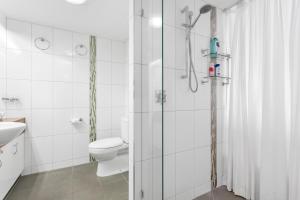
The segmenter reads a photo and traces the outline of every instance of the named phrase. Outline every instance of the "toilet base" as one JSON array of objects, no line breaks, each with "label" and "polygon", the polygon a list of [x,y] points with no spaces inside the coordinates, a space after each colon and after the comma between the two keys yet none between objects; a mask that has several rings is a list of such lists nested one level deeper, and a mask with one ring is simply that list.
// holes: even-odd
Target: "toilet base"
[{"label": "toilet base", "polygon": [[128,171],[129,167],[128,158],[129,160],[128,154],[129,153],[125,154],[117,155],[114,159],[106,161],[102,161],[98,162],[97,172],[97,176],[102,177],[110,176]]}]

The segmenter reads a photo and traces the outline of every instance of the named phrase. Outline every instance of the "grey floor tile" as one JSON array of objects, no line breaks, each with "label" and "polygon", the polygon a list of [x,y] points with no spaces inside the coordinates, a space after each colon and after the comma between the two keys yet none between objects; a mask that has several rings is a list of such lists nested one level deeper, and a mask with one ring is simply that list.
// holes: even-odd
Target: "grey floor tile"
[{"label": "grey floor tile", "polygon": [[222,186],[213,191],[213,199],[211,193],[208,193],[197,198],[194,200],[245,200],[244,198],[234,195],[234,193],[227,191],[226,187]]},{"label": "grey floor tile", "polygon": [[120,174],[108,177],[96,177],[97,164],[93,163],[84,165],[37,174],[21,177],[6,199],[9,200],[128,200],[128,183],[126,177],[128,181],[128,173]]}]

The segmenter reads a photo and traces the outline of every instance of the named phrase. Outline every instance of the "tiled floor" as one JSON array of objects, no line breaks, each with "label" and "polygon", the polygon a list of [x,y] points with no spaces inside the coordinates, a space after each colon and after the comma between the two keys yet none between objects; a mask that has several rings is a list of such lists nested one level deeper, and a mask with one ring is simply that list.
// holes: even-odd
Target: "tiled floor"
[{"label": "tiled floor", "polygon": [[125,173],[103,178],[97,177],[96,172],[97,164],[89,164],[43,173],[21,177],[11,192],[7,195],[7,200],[128,200],[128,173]]},{"label": "tiled floor", "polygon": [[213,195],[214,193],[213,197],[215,198],[210,197],[211,194],[209,193],[199,197],[194,200],[246,200],[243,198],[235,195],[231,192],[228,192],[226,188],[227,187],[221,186],[223,187],[220,187],[215,190],[214,189]]}]

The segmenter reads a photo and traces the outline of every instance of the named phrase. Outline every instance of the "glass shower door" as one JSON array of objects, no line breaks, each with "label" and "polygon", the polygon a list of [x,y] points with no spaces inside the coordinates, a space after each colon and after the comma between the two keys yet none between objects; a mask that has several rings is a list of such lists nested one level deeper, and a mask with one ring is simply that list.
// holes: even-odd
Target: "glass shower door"
[{"label": "glass shower door", "polygon": [[131,30],[133,30],[134,40],[132,44],[134,60],[131,65],[134,85],[133,88],[134,101],[132,109],[132,118],[134,130],[134,157],[130,161],[134,167],[134,199],[138,200],[142,199],[163,200],[163,191],[162,187],[163,177],[163,127],[163,103],[166,99],[163,90],[162,82],[163,74],[162,65],[163,67],[162,52],[162,0],[133,0],[134,15],[130,17],[131,25]]}]

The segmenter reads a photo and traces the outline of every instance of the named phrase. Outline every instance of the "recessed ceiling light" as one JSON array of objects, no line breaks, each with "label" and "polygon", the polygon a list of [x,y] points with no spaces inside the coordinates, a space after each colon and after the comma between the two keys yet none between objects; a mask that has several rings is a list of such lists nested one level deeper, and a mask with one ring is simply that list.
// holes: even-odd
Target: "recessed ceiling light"
[{"label": "recessed ceiling light", "polygon": [[86,3],[87,0],[64,0],[67,2],[73,4],[78,5]]}]

